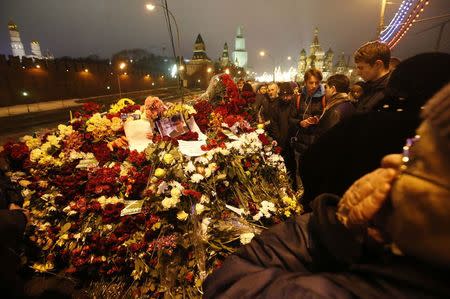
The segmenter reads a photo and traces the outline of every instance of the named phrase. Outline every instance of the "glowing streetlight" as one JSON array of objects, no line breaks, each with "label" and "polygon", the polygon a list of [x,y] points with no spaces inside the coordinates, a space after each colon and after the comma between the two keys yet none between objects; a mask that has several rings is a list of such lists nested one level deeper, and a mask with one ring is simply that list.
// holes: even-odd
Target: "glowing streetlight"
[{"label": "glowing streetlight", "polygon": [[88,73],[90,71],[87,69],[88,68],[84,69],[84,72]]},{"label": "glowing streetlight", "polygon": [[38,64],[37,63],[36,68],[40,69],[42,67]]},{"label": "glowing streetlight", "polygon": [[265,57],[266,55],[272,60],[273,66],[273,82],[275,82],[275,61],[273,57],[268,53],[267,53],[263,50],[264,51],[260,51],[259,54],[261,57]]},{"label": "glowing streetlight", "polygon": [[[120,77],[120,73],[117,73],[117,79],[119,92],[119,96],[121,99],[122,95],[121,88]],[[122,72],[127,66],[128,65],[124,62],[120,62],[119,64],[119,68]],[[126,71],[124,74],[125,75],[127,75]]]},{"label": "glowing streetlight", "polygon": [[291,61],[289,60],[292,60],[292,58],[293,57],[289,56],[288,55],[287,60]]},{"label": "glowing streetlight", "polygon": [[27,91],[23,91],[22,94],[24,97],[25,97],[29,95]]},{"label": "glowing streetlight", "polygon": [[207,68],[207,73],[211,73],[212,72],[212,68],[210,67]]},{"label": "glowing streetlight", "polygon": [[[156,7],[157,6],[165,10],[169,17],[170,15],[168,22],[169,28],[170,26],[170,19],[171,17],[175,25],[177,37],[177,49],[178,51],[175,50],[175,46],[174,46],[172,34],[170,36],[172,42],[172,46],[173,54],[176,61],[177,59],[177,54],[175,53],[180,53],[181,51],[181,41],[180,37],[179,28],[176,19],[171,10],[169,10],[167,6],[162,5],[158,4],[149,3],[145,5],[146,9],[150,11],[154,11]],[[179,71],[177,75],[178,77],[178,83],[181,99],[182,104],[184,100],[183,97],[182,81],[181,80],[180,72]],[[179,64],[181,65],[181,56]]]},{"label": "glowing streetlight", "polygon": [[155,10],[156,6],[150,3],[148,4],[146,4],[146,9],[150,11],[151,11]]}]

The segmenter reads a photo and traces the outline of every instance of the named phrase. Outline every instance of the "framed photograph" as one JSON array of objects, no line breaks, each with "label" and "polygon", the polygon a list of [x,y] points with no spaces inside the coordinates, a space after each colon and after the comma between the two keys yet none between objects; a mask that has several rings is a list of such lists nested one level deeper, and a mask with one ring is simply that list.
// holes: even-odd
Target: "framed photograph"
[{"label": "framed photograph", "polygon": [[189,129],[181,113],[179,113],[169,118],[162,118],[155,122],[158,130],[162,137],[163,136],[168,136],[174,138],[186,133],[190,130]]}]

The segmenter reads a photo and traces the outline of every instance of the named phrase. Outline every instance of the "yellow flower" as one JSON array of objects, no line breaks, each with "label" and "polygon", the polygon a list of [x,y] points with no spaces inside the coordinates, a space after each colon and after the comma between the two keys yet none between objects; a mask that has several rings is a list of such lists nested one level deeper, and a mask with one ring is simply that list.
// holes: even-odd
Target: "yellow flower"
[{"label": "yellow flower", "polygon": [[180,198],[181,194],[181,191],[177,188],[172,188],[171,191],[171,196],[174,198]]},{"label": "yellow flower", "polygon": [[54,264],[50,262],[45,263],[47,264],[41,264],[37,263],[33,264],[32,268],[39,272],[46,272],[53,269],[54,268]]},{"label": "yellow flower", "polygon": [[135,103],[135,102],[128,98],[122,98],[115,104],[111,105],[109,112],[110,113],[117,113],[123,109],[125,107],[129,105],[134,105]]},{"label": "yellow flower", "polygon": [[154,175],[158,178],[162,178],[166,175],[166,171],[164,169],[158,168],[155,170],[155,174]]},{"label": "yellow flower", "polygon": [[248,232],[250,233],[244,233],[240,235],[240,240],[241,244],[245,245],[246,244],[250,243],[254,236],[255,236],[254,233]]},{"label": "yellow flower", "polygon": [[119,131],[123,126],[122,120],[121,119],[117,117],[113,117],[111,121],[112,122],[111,125],[111,129],[114,131]]},{"label": "yellow flower", "polygon": [[164,164],[165,163],[167,164],[170,165],[174,162],[174,158],[172,154],[168,153],[166,153],[163,157]]},{"label": "yellow flower", "polygon": [[183,210],[184,211],[179,211],[177,214],[177,219],[181,221],[185,221],[188,217],[188,214]]},{"label": "yellow flower", "polygon": [[260,123],[258,125],[257,123],[257,128],[260,129],[264,129],[264,124]]}]

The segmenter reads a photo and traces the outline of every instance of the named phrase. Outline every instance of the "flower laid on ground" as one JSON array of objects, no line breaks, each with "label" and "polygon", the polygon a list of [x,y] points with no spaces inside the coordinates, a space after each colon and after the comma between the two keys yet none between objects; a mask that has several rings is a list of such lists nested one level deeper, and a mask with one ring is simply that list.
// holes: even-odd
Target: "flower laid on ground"
[{"label": "flower laid on ground", "polygon": [[179,113],[194,119],[207,138],[203,153],[198,156],[184,156],[177,145],[179,140],[197,140],[199,134],[192,132],[173,138],[154,135],[153,140],[143,152],[131,151],[124,146],[108,148],[110,142],[124,136],[121,113],[128,114],[140,109],[130,100],[120,101],[104,114],[91,110],[89,114],[81,113],[67,125],[62,125],[53,131],[23,137],[20,142],[5,144],[4,154],[10,163],[10,178],[20,187],[25,198],[24,206],[30,210],[32,218],[26,237],[40,250],[31,250],[27,257],[27,264],[38,272],[64,273],[75,279],[94,296],[101,297],[114,291],[114,297],[200,297],[201,283],[225,258],[243,244],[247,244],[265,228],[302,211],[297,196],[290,188],[283,159],[278,153],[276,145],[261,128],[257,128],[248,101],[239,98],[236,87],[228,75],[215,77],[217,89],[210,89],[211,102],[203,99],[192,104],[176,104],[167,108],[160,99],[148,97],[142,110],[149,121]]}]

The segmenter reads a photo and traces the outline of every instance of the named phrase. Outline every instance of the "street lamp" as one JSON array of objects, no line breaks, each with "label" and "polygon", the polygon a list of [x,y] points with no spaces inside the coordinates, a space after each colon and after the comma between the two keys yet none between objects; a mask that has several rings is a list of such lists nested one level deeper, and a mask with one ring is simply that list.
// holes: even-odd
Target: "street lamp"
[{"label": "street lamp", "polygon": [[272,70],[273,78],[273,82],[275,82],[275,61],[273,57],[268,53],[267,53],[264,51],[260,51],[259,54],[262,57],[268,56],[272,61],[273,67],[273,72]]},{"label": "street lamp", "polygon": [[[170,28],[170,19],[168,23],[171,40],[172,49],[175,61],[177,60],[177,53],[180,54],[181,52],[181,42],[178,24],[172,12],[166,6],[158,4],[153,3],[149,3],[145,5],[146,9],[150,11],[154,11],[156,7],[159,7],[165,10],[172,19],[175,25],[177,37],[177,49],[178,51],[175,50],[175,46],[174,46],[172,34]],[[180,72],[177,72],[178,77],[178,81],[181,99],[182,103],[184,101],[183,98],[183,93]],[[179,64],[181,67],[181,56],[178,58],[180,59]]]},{"label": "street lamp", "polygon": [[[118,86],[119,92],[119,97],[122,98],[121,88],[120,79],[120,74],[121,76],[120,71],[117,75]],[[120,64],[119,62],[119,68],[122,72],[127,66],[128,65],[124,62],[121,62]]]}]

